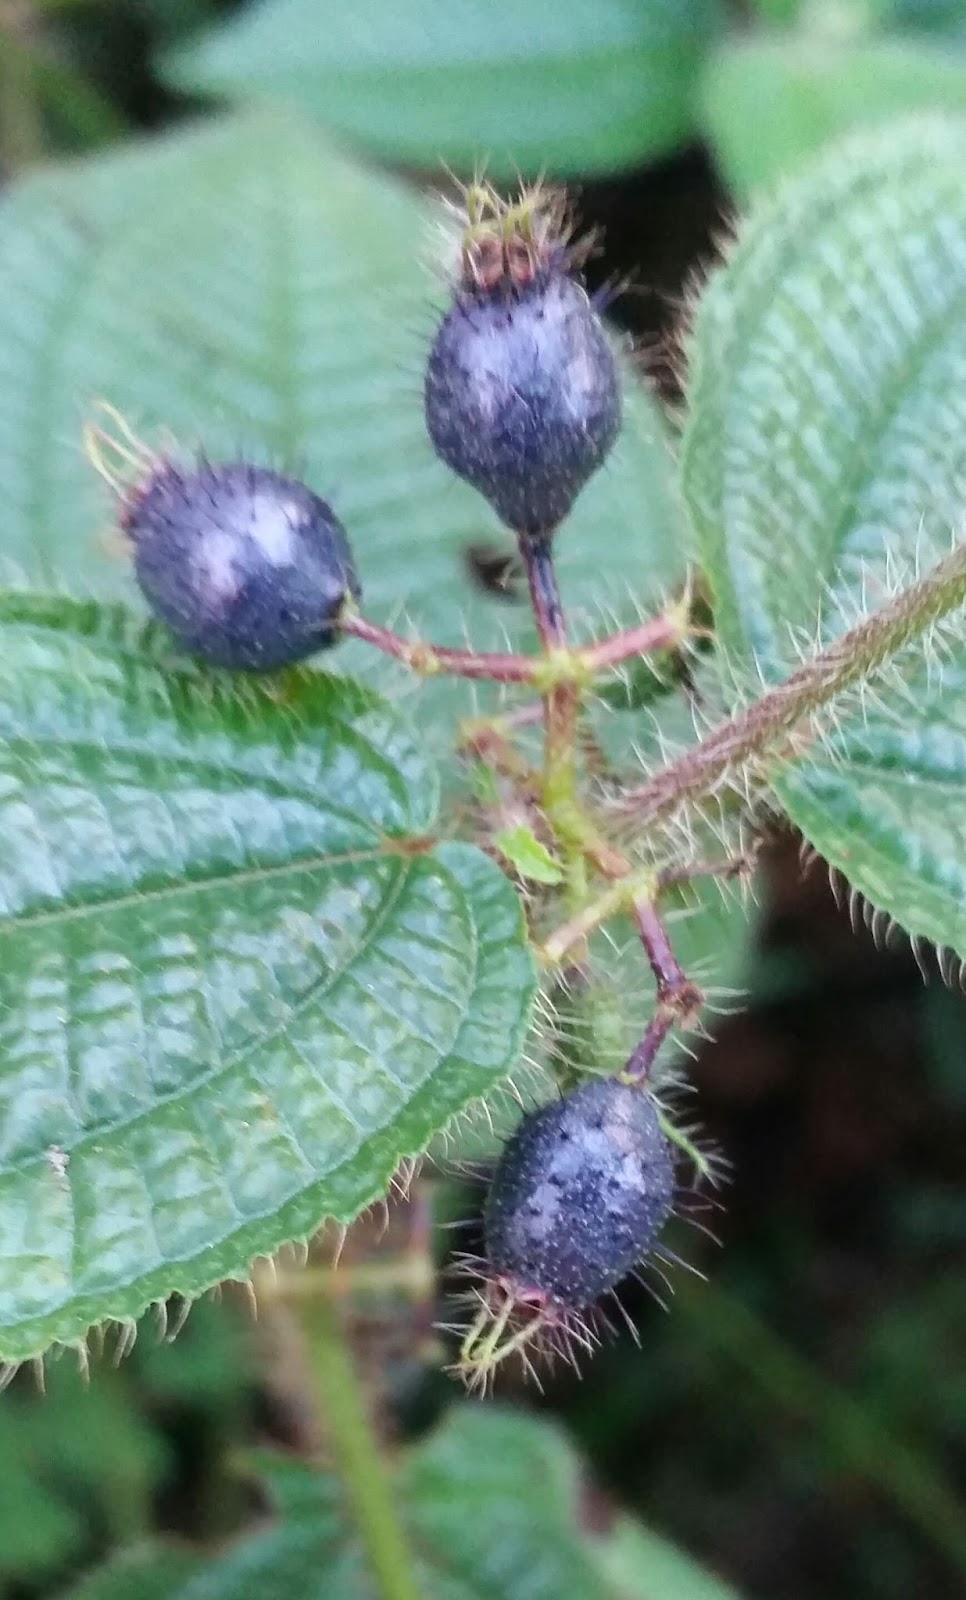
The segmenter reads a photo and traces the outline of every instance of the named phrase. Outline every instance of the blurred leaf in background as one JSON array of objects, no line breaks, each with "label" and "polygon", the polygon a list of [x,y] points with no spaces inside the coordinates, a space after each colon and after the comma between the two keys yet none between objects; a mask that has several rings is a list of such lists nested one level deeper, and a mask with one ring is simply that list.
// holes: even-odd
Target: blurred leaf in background
[{"label": "blurred leaf in background", "polygon": [[[812,904],[795,943],[780,943],[801,890],[797,864],[767,933],[789,982],[693,1069],[702,1108],[736,1161],[713,1278],[662,1318],[635,1304],[646,1353],[624,1343],[605,1351],[581,1388],[557,1381],[548,1395],[621,1500],[775,1600],[949,1600],[964,1568],[954,1483],[966,1459],[963,1399],[962,1002],[938,988],[922,994],[911,955],[873,956]],[[461,558],[469,541],[495,532],[468,492],[443,483],[419,433],[418,389],[428,282],[414,264],[429,215],[407,196],[280,118],[239,122],[65,173],[43,174],[15,192],[0,219],[0,467],[10,548],[21,566],[40,558],[79,586],[127,591],[126,568],[103,558],[96,535],[105,515],[74,442],[90,398],[107,388],[148,429],[172,422],[188,446],[245,447],[306,468],[322,490],[347,496],[375,607],[390,616],[401,584],[418,625],[524,637],[525,614],[469,590]],[[961,0],[760,0],[740,8],[687,3],[512,5],[317,4],[325,51],[292,0],[231,7],[200,0],[67,0],[33,7],[29,48],[75,76],[69,84],[32,67],[26,117],[0,92],[0,139],[21,139],[22,159],[0,145],[6,170],[178,115],[189,103],[157,83],[157,71],[198,92],[290,100],[370,152],[437,172],[440,154],[470,167],[482,149],[495,172],[614,173],[612,204],[633,270],[648,280],[655,264],[654,196],[679,220],[693,203],[676,170],[626,179],[626,169],[675,152],[699,124],[698,80],[707,63],[706,126],[742,199],[857,118],[890,118],[897,104],[960,104]],[[0,1570],[18,1598],[49,1592],[121,1541],[170,1531],[215,1541],[251,1520],[231,1460],[254,1435],[249,1377],[228,1308],[201,1305],[174,1347],[143,1336],[131,1362],[106,1381],[102,1427],[100,1370],[82,1402],[71,1370],[54,1368],[43,1403],[21,1377],[0,1404]],[[469,1411],[412,1454],[410,1495],[450,1594],[520,1595],[519,1575],[490,1571],[505,1536],[537,1596],[544,1570],[563,1600],[590,1582],[596,1600],[724,1600],[722,1585],[578,1485],[569,1450],[525,1417],[486,1436]],[[594,487],[561,554],[580,621],[681,576],[681,537],[657,409],[635,394],[630,450]],[[272,1554],[287,1559],[299,1599],[331,1593],[304,1506],[327,1504],[319,1479],[296,1465],[282,1519],[207,1564],[196,1551],[144,1548],[90,1583],[87,1600],[163,1600],[239,1595],[248,1557],[274,1600]],[[98,1454],[115,1429],[128,1482],[114,1510],[97,1503],[116,1478]],[[448,1565],[469,1529],[474,1573]],[[467,1466],[497,1460],[499,1495]],[[224,30],[191,44],[196,30],[225,15]],[[768,39],[735,31],[754,14]]]},{"label": "blurred leaf in background", "polygon": [[723,7],[715,0],[518,0],[365,0],[321,6],[317,0],[265,0],[168,58],[168,79],[179,88],[237,98],[260,96],[295,104],[346,137],[393,162],[437,170],[441,160],[464,172],[483,162],[497,180],[545,172],[557,176],[611,172],[652,159],[684,142],[695,130],[694,92],[698,70],[722,23]]},{"label": "blurred leaf in background", "polygon": [[744,200],[792,171],[823,145],[854,127],[890,121],[905,111],[941,109],[966,113],[966,56],[944,51],[937,42],[883,38],[857,42],[794,35],[787,38],[736,40],[723,47],[709,65],[702,89],[704,125],[726,179],[738,198]]},{"label": "blurred leaf in background", "polygon": [[[410,1535],[419,1554],[418,1571],[422,1600],[648,1600],[736,1600],[736,1594],[663,1540],[622,1519],[602,1533],[591,1533],[576,1458],[560,1432],[545,1422],[504,1411],[466,1406],[453,1410],[434,1434],[414,1449],[398,1470]],[[201,1600],[204,1595],[243,1600],[261,1593],[275,1600],[367,1600],[372,1592],[360,1549],[346,1535],[340,1492],[329,1478],[296,1461],[262,1456],[258,1462],[279,1520],[197,1570],[196,1582],[185,1554],[163,1549],[143,1553],[85,1581],[69,1600]]]},{"label": "blurred leaf in background", "polygon": [[164,1495],[189,1498],[181,1511],[172,1500],[168,1514],[202,1536],[219,1536],[237,1524],[243,1505],[239,1485],[227,1465],[240,1429],[249,1422],[252,1376],[248,1332],[232,1308],[207,1302],[198,1305],[176,1343],[162,1343],[152,1327],[145,1328],[134,1354],[117,1368],[108,1356],[92,1357],[89,1377],[82,1374],[72,1354],[48,1363],[42,1390],[30,1368],[20,1373],[0,1402],[0,1594],[14,1583],[42,1586],[111,1550],[144,1538],[153,1530]]},{"label": "blurred leaf in background", "polygon": [[708,58],[700,90],[701,121],[723,175],[740,202],[771,186],[831,140],[860,125],[886,124],[907,111],[966,111],[966,7],[958,0],[757,0],[756,8],[767,22],[763,29],[734,30]]}]

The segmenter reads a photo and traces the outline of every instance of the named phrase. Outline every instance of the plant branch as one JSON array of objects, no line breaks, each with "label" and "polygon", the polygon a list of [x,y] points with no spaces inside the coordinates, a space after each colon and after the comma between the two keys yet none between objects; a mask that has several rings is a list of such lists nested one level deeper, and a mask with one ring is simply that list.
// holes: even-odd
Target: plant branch
[{"label": "plant branch", "polygon": [[622,663],[629,659],[668,650],[680,649],[690,638],[707,636],[706,631],[692,628],[674,610],[649,619],[637,626],[620,631],[592,645],[583,647],[580,653],[588,669],[594,673]]},{"label": "plant branch", "polygon": [[[555,807],[573,802],[576,790],[576,742],[580,698],[577,683],[565,682],[548,686],[543,697],[545,730],[543,792],[544,805],[552,823]],[[566,625],[553,563],[552,535],[538,538],[520,537],[519,545],[528,580],[532,606],[540,639],[547,659],[567,652]]]},{"label": "plant branch", "polygon": [[300,1301],[297,1312],[308,1339],[313,1372],[336,1465],[351,1504],[380,1600],[423,1600],[412,1562],[411,1552],[397,1512],[398,1501],[369,1416],[362,1388],[347,1342],[340,1316],[327,1293],[319,1293],[310,1301]]},{"label": "plant branch", "polygon": [[350,610],[344,614],[339,623],[341,631],[372,645],[397,659],[422,677],[448,674],[473,679],[513,683],[539,684],[544,668],[543,660],[524,655],[482,652],[433,646],[421,641],[410,641]]},{"label": "plant branch", "polygon": [[579,909],[544,941],[540,954],[545,965],[552,966],[559,964],[572,948],[602,924],[622,911],[630,909],[638,898],[652,899],[658,887],[658,881],[652,866],[632,872],[614,882],[601,894]]},{"label": "plant branch", "polygon": [[629,1059],[621,1075],[634,1083],[644,1083],[649,1076],[660,1047],[674,1026],[695,1019],[705,1001],[702,992],[687,976],[674,954],[667,931],[655,905],[649,900],[638,898],[634,905],[635,922],[657,985],[657,1002],[654,1013],[640,1042]]},{"label": "plant branch", "polygon": [[694,748],[653,775],[646,783],[623,794],[618,809],[645,824],[675,811],[684,802],[696,802],[712,794],[723,780],[794,743],[795,735],[843,693],[870,676],[889,659],[941,619],[966,604],[966,545],[962,544],[923,578],[848,632],[743,711],[722,724]]},{"label": "plant branch", "polygon": [[[573,704],[575,715],[580,691],[597,674],[628,659],[680,646],[689,634],[674,612],[661,616],[587,646],[568,647],[548,542],[528,541],[528,551],[538,543],[544,547],[535,552],[530,586],[543,649],[543,655],[475,651],[433,645],[421,640],[408,639],[376,623],[347,606],[339,621],[340,631],[389,654],[420,676],[452,675],[470,679],[530,685],[562,706]],[[501,721],[523,727],[534,719],[531,707],[505,714]]]}]

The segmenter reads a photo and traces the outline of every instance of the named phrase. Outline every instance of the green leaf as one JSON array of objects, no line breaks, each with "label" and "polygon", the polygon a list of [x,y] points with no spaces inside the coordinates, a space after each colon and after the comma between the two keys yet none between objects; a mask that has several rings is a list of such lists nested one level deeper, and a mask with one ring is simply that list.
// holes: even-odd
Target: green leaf
[{"label": "green leaf", "polygon": [[966,40],[966,11],[961,0],[880,0],[889,13],[889,19],[895,26],[905,29],[913,29],[940,35],[960,43]]},{"label": "green leaf", "polygon": [[125,1553],[94,1573],[76,1588],[71,1590],[69,1600],[173,1600],[184,1593],[191,1578],[204,1570],[202,1559],[176,1547],[151,1543],[142,1545]]},{"label": "green leaf", "polygon": [[[966,122],[936,120],[901,125],[884,137],[860,137],[829,154],[746,226],[727,266],[712,279],[699,307],[691,346],[690,415],[684,447],[683,485],[708,571],[717,592],[719,624],[740,678],[781,680],[819,640],[828,641],[897,586],[896,571],[928,564],[948,548],[952,530],[961,527],[962,485],[966,471],[966,292]],[[832,740],[780,779],[778,796],[807,838],[866,897],[913,933],[966,954],[966,650],[962,630],[938,661],[913,650],[877,682],[877,697],[844,717]]]},{"label": "green leaf", "polygon": [[736,1590],[703,1568],[674,1545],[628,1518],[621,1518],[601,1546],[598,1559],[603,1576],[613,1588],[615,1600],[737,1600]]},{"label": "green leaf", "polygon": [[0,600],[0,941],[0,1359],[15,1360],[81,1337],[95,1321],[136,1318],[148,1303],[244,1274],[250,1259],[315,1230],[325,1215],[348,1221],[383,1191],[400,1157],[418,1152],[453,1113],[498,1082],[517,1061],[535,980],[518,900],[500,871],[475,847],[430,842],[438,785],[414,734],[367,690],[307,671],[259,682],[215,677],[164,660],[169,651],[119,610],[12,593]]},{"label": "green leaf", "polygon": [[534,834],[528,826],[522,824],[505,830],[495,836],[493,842],[502,855],[524,879],[545,884],[559,884],[562,880],[563,874],[560,865],[548,849]]},{"label": "green leaf", "polygon": [[[153,441],[170,432],[189,450],[201,443],[214,458],[244,450],[258,461],[288,464],[334,501],[352,536],[370,615],[408,625],[441,643],[531,647],[535,638],[529,609],[477,593],[467,575],[463,556],[473,542],[505,539],[484,501],[437,462],[425,433],[420,378],[428,344],[427,305],[434,287],[423,260],[433,212],[402,187],[343,159],[312,130],[280,117],[243,119],[32,178],[0,204],[0,480],[4,485],[4,554],[29,575],[140,602],[125,562],[112,554],[103,535],[114,509],[79,448],[81,424],[98,396],[108,397]],[[632,618],[682,575],[686,558],[663,430],[655,406],[628,376],[625,429],[612,458],[581,497],[558,547],[559,576],[576,624],[586,633],[604,614]],[[420,686],[409,705],[439,752],[451,752],[455,721],[474,708],[467,685],[438,681]],[[352,644],[339,656],[340,668],[399,686],[400,678],[372,651]]]},{"label": "green leaf", "polygon": [[902,112],[942,110],[966,112],[966,60],[924,40],[882,38],[857,41],[796,35],[786,38],[758,38],[731,42],[717,53],[707,69],[702,88],[703,122],[724,177],[742,200],[798,169],[809,156],[853,128],[872,123],[892,124]]},{"label": "green leaf", "polygon": [[[418,1580],[424,1600],[735,1600],[733,1595],[682,1554],[640,1528],[621,1521],[614,1539],[581,1529],[577,1461],[562,1435],[547,1423],[518,1414],[466,1406],[452,1410],[436,1433],[414,1450],[399,1470],[400,1502],[417,1557]],[[346,1536],[338,1493],[331,1480],[294,1461],[260,1458],[280,1516],[274,1526],[247,1539],[183,1580],[174,1572],[167,1586],[163,1580],[168,1553],[157,1552],[155,1569],[148,1568],[151,1600],[244,1600],[262,1592],[280,1600],[369,1600],[372,1591],[360,1550]],[[124,1600],[128,1592],[116,1585],[116,1568],[88,1581],[71,1600]]]},{"label": "green leaf", "polygon": [[719,23],[719,0],[572,0],[565,6],[541,0],[522,7],[511,0],[361,0],[352,8],[333,8],[321,26],[316,0],[269,0],[236,16],[169,59],[169,77],[180,88],[239,97],[265,96],[294,105],[390,161],[436,169],[442,160],[467,172],[484,161],[494,177],[515,181],[519,173],[570,175],[618,170],[674,148],[692,133],[693,93],[698,68]]},{"label": "green leaf", "polygon": [[[561,1431],[541,1420],[495,1407],[460,1407],[451,1411],[435,1434],[413,1454],[407,1470],[411,1525],[417,1547],[434,1549],[438,1567],[450,1582],[432,1595],[501,1600],[585,1600],[734,1600],[681,1552],[675,1550],[676,1566],[671,1566],[669,1545],[635,1524],[637,1567],[632,1579],[615,1541],[627,1547],[626,1522],[617,1523],[618,1539],[592,1534],[582,1519],[580,1463]],[[692,1592],[681,1581],[688,1573],[696,1584]]]},{"label": "green leaf", "polygon": [[769,24],[784,23],[792,21],[802,6],[804,0],[752,0],[753,9]]},{"label": "green leaf", "polygon": [[[126,1542],[139,1536],[150,1522],[152,1499],[170,1468],[166,1443],[132,1401],[126,1377],[105,1366],[90,1389],[72,1362],[53,1363],[46,1375],[44,1393],[29,1385],[12,1389],[0,1407],[0,1525],[3,1529],[3,1568],[5,1575],[62,1568],[69,1557],[83,1551],[93,1525],[108,1531],[112,1541]],[[60,1525],[60,1539],[52,1538]]]}]

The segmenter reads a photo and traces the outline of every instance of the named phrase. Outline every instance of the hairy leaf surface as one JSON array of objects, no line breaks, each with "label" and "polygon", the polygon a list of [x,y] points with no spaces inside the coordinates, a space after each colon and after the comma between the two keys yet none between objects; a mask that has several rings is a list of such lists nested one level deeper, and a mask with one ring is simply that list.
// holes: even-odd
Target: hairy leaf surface
[{"label": "hairy leaf surface", "polygon": [[498,869],[473,846],[432,843],[438,783],[414,733],[366,689],[303,670],[261,683],[213,676],[179,663],[164,639],[117,609],[10,593],[0,607],[0,1359],[15,1360],[82,1336],[93,1322],[135,1318],[151,1300],[195,1294],[332,1216],[347,1222],[383,1191],[400,1158],[418,1153],[451,1115],[499,1081],[516,1064],[535,981],[517,897]]},{"label": "hairy leaf surface", "polygon": [[[719,624],[733,660],[736,700],[748,699],[760,681],[780,681],[819,643],[833,638],[962,538],[966,463],[966,295],[966,120],[903,123],[886,136],[860,137],[829,155],[748,222],[726,267],[714,276],[699,306],[691,347],[690,412],[682,466],[685,494],[716,594]],[[911,932],[966,955],[966,626],[961,612],[930,650],[911,649],[874,683],[875,694],[844,708],[833,733],[779,781],[779,798],[810,841],[863,895]]]}]

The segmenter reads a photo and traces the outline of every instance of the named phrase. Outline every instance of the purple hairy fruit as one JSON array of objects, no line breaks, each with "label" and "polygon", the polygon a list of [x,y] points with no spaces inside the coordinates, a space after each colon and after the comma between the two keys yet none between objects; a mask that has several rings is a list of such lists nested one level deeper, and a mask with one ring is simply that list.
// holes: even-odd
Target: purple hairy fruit
[{"label": "purple hairy fruit", "polygon": [[600,1078],[526,1116],[506,1146],[493,1177],[485,1212],[487,1296],[482,1310],[463,1345],[460,1368],[471,1383],[484,1383],[495,1364],[539,1335],[580,1339],[583,1312],[592,1307],[650,1253],[672,1212],[675,1195],[675,1161],[653,1098],[645,1089],[617,1078]]},{"label": "purple hairy fruit", "polygon": [[360,592],[346,533],[329,505],[298,481],[243,462],[214,465],[205,462],[190,470],[156,457],[143,480],[127,492],[120,523],[131,544],[137,581],[154,612],[190,651],[216,665],[249,671],[269,670],[293,663],[336,643],[342,608]]},{"label": "purple hairy fruit", "polygon": [[572,1309],[584,1308],[617,1284],[648,1252],[670,1215],[674,1196],[674,1162],[652,1098],[640,1088],[611,1077],[590,1082],[572,1094],[525,1117],[505,1149],[491,1187],[486,1210],[486,1245],[492,1270],[527,1293],[544,1295]]},{"label": "purple hairy fruit", "polygon": [[524,191],[516,204],[503,203],[487,186],[468,189],[459,283],[432,343],[425,378],[424,399],[427,428],[436,452],[451,469],[482,493],[508,527],[522,537],[546,537],[564,520],[581,490],[607,457],[621,426],[621,393],[616,361],[599,317],[574,273],[575,253],[567,247],[560,201],[542,190]]}]

